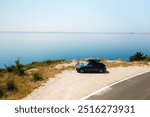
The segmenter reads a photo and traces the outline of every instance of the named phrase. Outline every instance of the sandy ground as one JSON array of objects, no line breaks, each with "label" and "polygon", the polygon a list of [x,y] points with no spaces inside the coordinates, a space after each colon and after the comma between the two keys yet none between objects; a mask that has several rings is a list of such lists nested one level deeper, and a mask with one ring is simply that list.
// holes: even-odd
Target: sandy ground
[{"label": "sandy ground", "polygon": [[[74,70],[70,71],[64,71],[60,74],[56,75],[56,77],[54,78],[50,78],[49,81],[42,86],[37,89],[36,89],[30,94],[24,98],[22,99],[27,100],[77,100],[82,98],[94,92],[95,91],[100,89],[108,85],[117,81],[136,74],[144,72],[150,70],[150,65],[148,66],[138,66],[120,67],[112,68],[108,69],[108,73],[100,74],[94,74],[88,73],[82,74],[78,73]],[[56,66],[59,67],[61,66]]]}]

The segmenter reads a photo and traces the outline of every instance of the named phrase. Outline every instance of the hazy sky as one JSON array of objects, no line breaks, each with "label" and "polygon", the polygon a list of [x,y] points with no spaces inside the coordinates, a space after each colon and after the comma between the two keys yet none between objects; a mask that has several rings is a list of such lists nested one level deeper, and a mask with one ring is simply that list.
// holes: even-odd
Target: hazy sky
[{"label": "hazy sky", "polygon": [[90,32],[150,32],[150,0],[0,0],[0,31],[61,31]]}]

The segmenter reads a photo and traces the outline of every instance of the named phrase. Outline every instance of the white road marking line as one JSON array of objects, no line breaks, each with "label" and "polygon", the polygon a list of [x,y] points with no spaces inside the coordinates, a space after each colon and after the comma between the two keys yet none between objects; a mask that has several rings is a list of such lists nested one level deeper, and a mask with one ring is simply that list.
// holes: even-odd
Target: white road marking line
[{"label": "white road marking line", "polygon": [[106,91],[111,88],[109,87],[113,87],[112,86],[117,84],[126,80],[128,80],[140,75],[150,72],[150,70],[144,72],[131,76],[126,78],[118,81],[109,85],[98,90],[80,99],[81,100],[85,100],[92,96],[102,92],[105,91]]}]

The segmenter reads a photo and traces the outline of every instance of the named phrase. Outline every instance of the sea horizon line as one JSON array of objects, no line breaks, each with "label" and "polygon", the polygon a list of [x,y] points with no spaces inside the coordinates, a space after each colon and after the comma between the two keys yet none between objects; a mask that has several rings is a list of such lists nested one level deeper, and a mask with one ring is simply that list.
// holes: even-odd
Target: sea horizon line
[{"label": "sea horizon line", "polygon": [[77,32],[73,31],[75,32],[71,31],[70,32],[68,31],[0,31],[0,33],[74,33],[87,34],[150,34],[150,32]]}]

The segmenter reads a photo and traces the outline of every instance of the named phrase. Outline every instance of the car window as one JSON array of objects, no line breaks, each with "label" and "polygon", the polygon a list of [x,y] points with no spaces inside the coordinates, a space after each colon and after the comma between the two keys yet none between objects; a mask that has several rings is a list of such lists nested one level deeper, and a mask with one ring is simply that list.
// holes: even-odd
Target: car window
[{"label": "car window", "polygon": [[96,66],[100,64],[99,61],[89,61],[85,63],[84,62],[84,66]]},{"label": "car window", "polygon": [[90,63],[88,62],[87,62],[83,64],[85,65],[83,66],[86,66]]},{"label": "car window", "polygon": [[95,66],[95,63],[91,62],[89,62],[88,66]]}]

